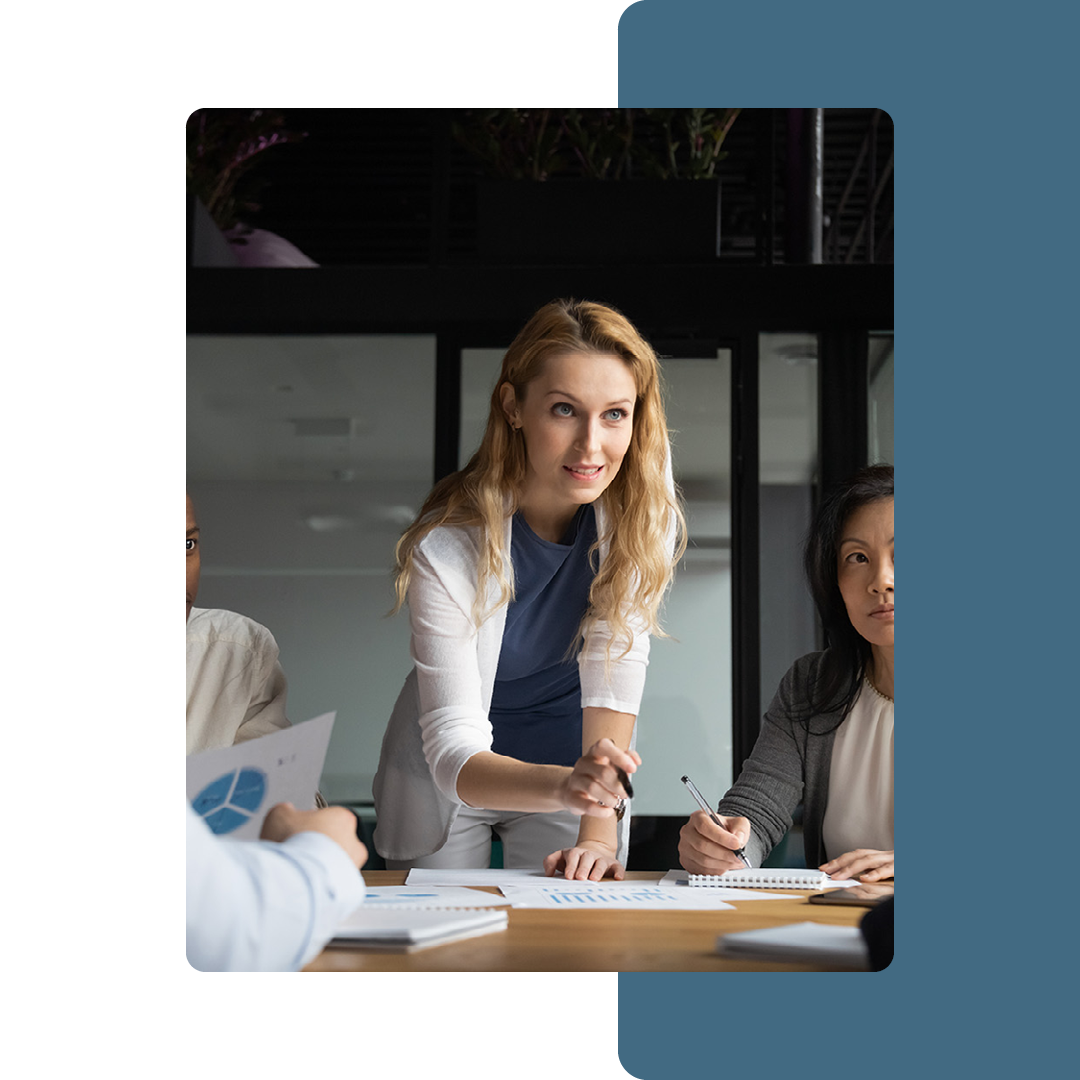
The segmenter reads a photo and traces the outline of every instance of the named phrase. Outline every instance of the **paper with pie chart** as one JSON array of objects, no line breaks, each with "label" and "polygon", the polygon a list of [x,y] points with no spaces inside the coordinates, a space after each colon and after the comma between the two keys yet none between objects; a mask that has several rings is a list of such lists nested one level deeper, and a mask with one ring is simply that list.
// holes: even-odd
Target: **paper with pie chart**
[{"label": "paper with pie chart", "polygon": [[237,839],[257,839],[267,810],[279,802],[290,802],[300,809],[312,809],[336,714],[331,712],[271,734],[229,747],[201,752],[187,757],[187,799],[215,833]]}]

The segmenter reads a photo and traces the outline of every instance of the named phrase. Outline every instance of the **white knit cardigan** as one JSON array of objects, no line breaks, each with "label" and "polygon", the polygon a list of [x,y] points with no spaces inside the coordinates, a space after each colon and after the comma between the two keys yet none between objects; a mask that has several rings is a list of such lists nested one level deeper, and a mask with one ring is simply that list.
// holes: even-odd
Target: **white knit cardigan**
[{"label": "white knit cardigan", "polygon": [[[386,859],[411,860],[433,853],[445,845],[462,802],[456,788],[459,771],[473,754],[491,749],[494,734],[488,717],[507,613],[505,604],[477,625],[473,616],[481,538],[480,527],[441,526],[431,531],[415,549],[408,597],[414,666],[397,700],[384,737],[374,788],[377,822],[374,837],[376,848]],[[612,636],[606,622],[599,623],[578,659],[583,707],[602,707],[637,716],[643,692],[650,640],[646,628],[637,622],[629,653],[616,660],[623,644],[613,646],[611,668],[606,671],[606,645]],[[630,814],[625,815],[619,828],[619,858],[625,862]],[[605,516],[601,504],[595,503],[598,534],[604,536]],[[505,550],[510,551],[512,516],[506,518]],[[490,582],[487,611],[494,605],[498,587]],[[608,544],[600,543],[600,563],[607,557]]]}]

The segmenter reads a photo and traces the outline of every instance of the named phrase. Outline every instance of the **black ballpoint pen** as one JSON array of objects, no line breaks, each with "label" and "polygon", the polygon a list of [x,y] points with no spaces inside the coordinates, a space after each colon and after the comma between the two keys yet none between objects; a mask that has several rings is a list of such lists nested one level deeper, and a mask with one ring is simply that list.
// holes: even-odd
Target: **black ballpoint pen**
[{"label": "black ballpoint pen", "polygon": [[625,814],[627,801],[633,797],[633,789],[628,776],[624,770],[620,767],[616,767],[618,777],[627,795],[627,799],[621,799],[615,804],[616,820],[621,821]]},{"label": "black ballpoint pen", "polygon": [[[720,828],[728,831],[720,820],[717,814],[711,808],[688,776],[684,775],[681,779],[699,805],[710,817],[713,822]],[[751,868],[744,848],[740,848],[734,852],[744,863],[747,868]]]}]

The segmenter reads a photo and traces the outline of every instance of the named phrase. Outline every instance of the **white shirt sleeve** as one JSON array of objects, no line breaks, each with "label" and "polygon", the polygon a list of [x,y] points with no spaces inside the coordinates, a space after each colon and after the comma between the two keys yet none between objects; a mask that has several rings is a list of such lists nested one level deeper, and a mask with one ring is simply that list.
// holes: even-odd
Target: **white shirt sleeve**
[{"label": "white shirt sleeve", "polygon": [[250,971],[297,970],[319,953],[340,922],[363,902],[364,880],[345,852],[329,837],[313,832],[299,832],[282,843],[218,839],[188,804],[187,809],[187,957],[190,964],[200,971]]},{"label": "white shirt sleeve", "polygon": [[[424,546],[415,551],[409,597],[412,657],[417,674],[420,703],[420,722],[424,753],[435,782],[446,797],[460,805],[465,805],[456,792],[457,776],[467,760],[476,753],[490,750],[494,738],[488,712],[497,658],[482,656],[481,633],[473,621],[472,606],[475,596],[475,581],[455,571],[448,562],[435,563]],[[494,617],[505,623],[505,608]]]}]

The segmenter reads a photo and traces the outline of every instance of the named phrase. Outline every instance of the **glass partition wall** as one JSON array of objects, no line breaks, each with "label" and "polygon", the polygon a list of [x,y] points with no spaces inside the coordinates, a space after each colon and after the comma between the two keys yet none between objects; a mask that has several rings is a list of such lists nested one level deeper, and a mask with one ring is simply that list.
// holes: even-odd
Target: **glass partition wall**
[{"label": "glass partition wall", "polygon": [[893,388],[894,370],[893,333],[869,334],[868,353],[868,463],[894,463]]},{"label": "glass partition wall", "polygon": [[196,605],[237,610],[268,626],[277,640],[288,685],[288,715],[295,724],[334,709],[337,715],[320,789],[330,802],[369,802],[384,727],[410,664],[407,616],[385,617],[393,602],[391,579],[394,546],[403,527],[412,520],[432,482],[435,338],[421,335],[198,335],[188,338],[188,484],[202,529],[202,579]]}]

